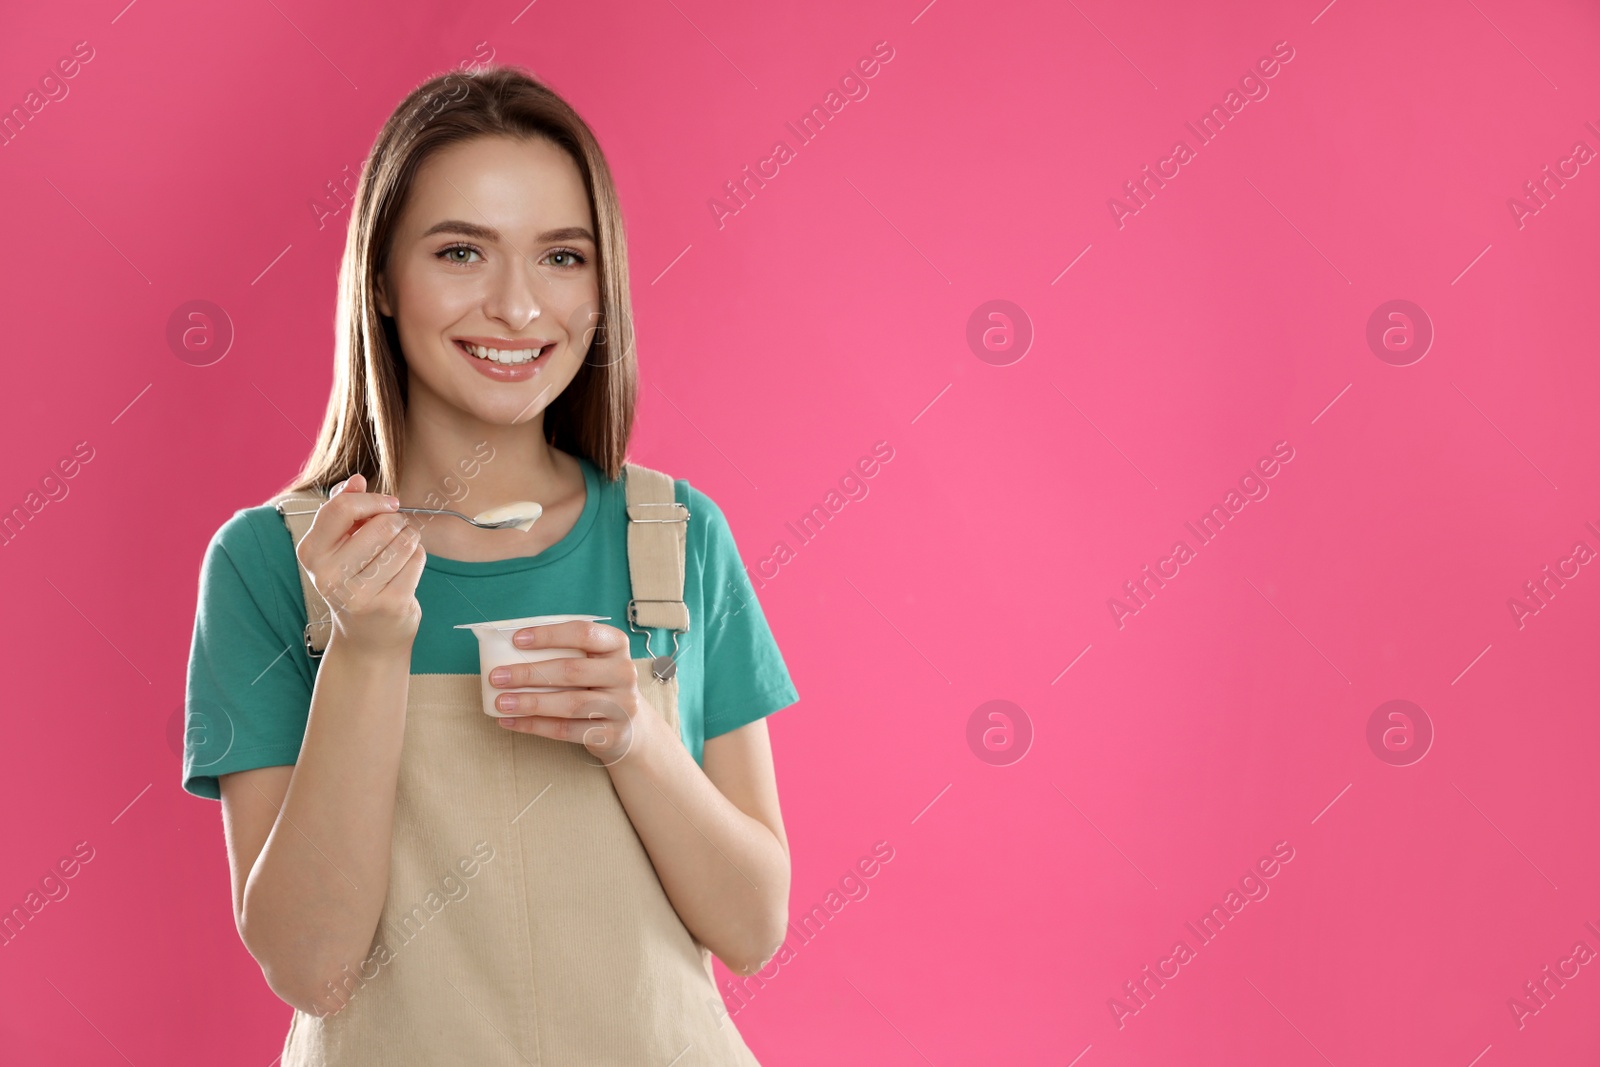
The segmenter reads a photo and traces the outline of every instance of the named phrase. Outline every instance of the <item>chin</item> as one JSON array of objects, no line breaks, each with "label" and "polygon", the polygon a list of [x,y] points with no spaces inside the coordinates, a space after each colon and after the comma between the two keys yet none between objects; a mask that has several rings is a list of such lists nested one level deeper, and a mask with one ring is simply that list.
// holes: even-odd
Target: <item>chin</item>
[{"label": "chin", "polygon": [[509,426],[526,424],[537,419],[542,411],[549,406],[550,397],[541,398],[537,403],[529,405],[532,395],[522,399],[520,404],[507,402],[489,403],[481,402],[464,406],[464,410],[485,424],[497,426]]}]

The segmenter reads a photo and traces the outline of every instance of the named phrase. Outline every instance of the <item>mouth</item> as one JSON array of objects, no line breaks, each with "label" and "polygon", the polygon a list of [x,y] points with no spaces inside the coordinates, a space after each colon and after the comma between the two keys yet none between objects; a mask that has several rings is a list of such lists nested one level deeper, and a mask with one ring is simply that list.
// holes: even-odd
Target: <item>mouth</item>
[{"label": "mouth", "polygon": [[453,344],[466,360],[470,362],[479,373],[498,381],[523,381],[535,377],[548,362],[556,346],[554,341],[537,348],[515,349],[495,348],[469,343],[460,339],[452,339]]}]

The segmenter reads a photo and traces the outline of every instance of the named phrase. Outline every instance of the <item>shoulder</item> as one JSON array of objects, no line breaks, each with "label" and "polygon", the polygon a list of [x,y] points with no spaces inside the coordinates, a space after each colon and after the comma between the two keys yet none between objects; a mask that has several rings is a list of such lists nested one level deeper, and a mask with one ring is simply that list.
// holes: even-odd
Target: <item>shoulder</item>
[{"label": "shoulder", "polygon": [[[660,471],[672,479],[675,500],[686,507],[689,514],[686,548],[690,559],[703,569],[719,569],[725,567],[727,559],[738,557],[735,541],[725,512],[713,497],[696,486],[688,479]],[[623,507],[621,482],[619,478],[616,491],[619,509]],[[646,464],[637,464],[630,461],[630,465],[655,470]]]},{"label": "shoulder", "polygon": [[209,551],[221,550],[236,560],[245,558],[260,559],[285,554],[294,556],[294,545],[282,518],[274,507],[267,504],[238,510],[216,530],[211,539]]},{"label": "shoulder", "polygon": [[676,499],[689,511],[688,541],[691,551],[699,557],[715,564],[732,551],[736,553],[733,536],[726,514],[715,500],[686,479],[675,479]]},{"label": "shoulder", "polygon": [[298,563],[292,538],[282,518],[273,506],[262,505],[237,510],[213,534],[207,547],[201,569],[202,593],[214,596],[248,596],[264,605],[285,606],[284,593],[292,594],[299,588]]},{"label": "shoulder", "polygon": [[684,479],[676,479],[675,484],[678,501],[686,506],[691,516],[691,523],[704,518],[706,526],[714,524],[726,526],[727,522],[725,514],[713,498]]},{"label": "shoulder", "polygon": [[[686,507],[690,515],[689,527],[691,540],[711,529],[727,527],[726,515],[713,498],[692,484],[689,479],[673,476],[670,472],[658,471],[672,477],[675,500]],[[618,479],[611,487],[621,505],[624,493],[622,479]],[[630,461],[628,465],[653,470],[648,464],[638,464]]]}]

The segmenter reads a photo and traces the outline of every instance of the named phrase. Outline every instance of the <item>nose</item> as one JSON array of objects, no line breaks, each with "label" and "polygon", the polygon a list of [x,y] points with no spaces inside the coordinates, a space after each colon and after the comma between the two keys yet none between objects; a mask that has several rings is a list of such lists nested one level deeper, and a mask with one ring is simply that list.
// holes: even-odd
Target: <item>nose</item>
[{"label": "nose", "polygon": [[538,268],[523,254],[504,258],[504,268],[492,279],[486,301],[485,311],[488,315],[504,323],[513,332],[519,332],[540,315],[541,311],[538,289],[543,280]]}]

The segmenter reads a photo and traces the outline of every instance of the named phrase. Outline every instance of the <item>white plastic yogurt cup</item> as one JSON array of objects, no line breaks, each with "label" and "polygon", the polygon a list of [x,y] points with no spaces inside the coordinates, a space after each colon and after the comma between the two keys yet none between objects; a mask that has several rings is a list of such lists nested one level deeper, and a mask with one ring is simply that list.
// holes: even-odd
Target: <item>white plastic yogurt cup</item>
[{"label": "white plastic yogurt cup", "polygon": [[574,687],[550,686],[532,686],[516,688],[494,687],[488,679],[495,667],[563,658],[581,658],[587,655],[582,649],[569,648],[521,649],[512,644],[512,636],[518,629],[574,621],[603,621],[610,617],[574,614],[540,616],[457,625],[456,629],[469,629],[476,635],[479,647],[481,692],[484,713],[493,717],[515,717],[498,709],[494,704],[499,694],[520,692],[539,693],[565,691]]}]

